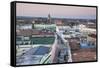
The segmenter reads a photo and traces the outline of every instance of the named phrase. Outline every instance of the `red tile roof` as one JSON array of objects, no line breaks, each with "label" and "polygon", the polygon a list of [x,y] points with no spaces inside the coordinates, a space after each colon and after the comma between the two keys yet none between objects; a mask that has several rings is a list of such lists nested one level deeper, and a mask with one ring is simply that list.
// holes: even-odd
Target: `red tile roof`
[{"label": "red tile roof", "polygon": [[76,50],[72,51],[72,56],[73,62],[88,61],[92,61],[96,60],[96,49],[80,49],[78,50],[74,51]]},{"label": "red tile roof", "polygon": [[96,34],[89,34],[88,36],[93,37],[91,38],[96,38]]},{"label": "red tile roof", "polygon": [[16,34],[20,36],[26,36],[39,35],[54,35],[54,33],[53,32],[49,32],[43,31],[32,29],[23,29],[25,30],[19,29],[21,30],[16,30]]}]

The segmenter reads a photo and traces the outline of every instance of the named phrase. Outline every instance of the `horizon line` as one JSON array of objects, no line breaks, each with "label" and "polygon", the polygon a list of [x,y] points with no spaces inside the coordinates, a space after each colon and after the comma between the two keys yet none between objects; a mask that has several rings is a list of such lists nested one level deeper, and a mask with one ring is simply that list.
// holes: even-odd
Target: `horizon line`
[{"label": "horizon line", "polygon": [[[85,18],[81,17],[58,17],[54,16],[56,17],[52,16],[50,17],[53,18],[61,18],[74,19],[97,19],[95,18],[87,18],[83,17]],[[49,16],[15,16],[18,17],[40,17],[47,18]]]}]

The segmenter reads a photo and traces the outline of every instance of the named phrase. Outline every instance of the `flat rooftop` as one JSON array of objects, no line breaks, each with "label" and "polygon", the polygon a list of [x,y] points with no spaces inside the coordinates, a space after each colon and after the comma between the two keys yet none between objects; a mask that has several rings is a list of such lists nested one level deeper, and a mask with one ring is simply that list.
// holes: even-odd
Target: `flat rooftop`
[{"label": "flat rooftop", "polygon": [[38,46],[30,49],[26,52],[20,56],[16,58],[17,64],[18,65],[26,65],[35,64],[39,64],[44,55],[49,53],[50,52],[50,48],[48,47],[42,46]]}]

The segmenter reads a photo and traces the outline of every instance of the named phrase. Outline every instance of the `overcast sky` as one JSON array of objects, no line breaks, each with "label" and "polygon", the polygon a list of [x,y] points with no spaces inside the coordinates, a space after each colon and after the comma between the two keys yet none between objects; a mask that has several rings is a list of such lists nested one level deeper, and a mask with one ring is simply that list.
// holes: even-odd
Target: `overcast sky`
[{"label": "overcast sky", "polygon": [[92,17],[92,19],[96,18],[96,8],[94,7],[83,7],[69,6],[63,6],[59,5],[61,6],[57,5],[50,5],[36,4],[22,3],[17,3],[16,8],[17,17],[18,16],[24,16],[39,17],[47,17],[49,13],[51,16],[52,17],[56,17],[61,18],[59,17],[64,18],[84,18],[89,19],[87,18],[91,19]]}]

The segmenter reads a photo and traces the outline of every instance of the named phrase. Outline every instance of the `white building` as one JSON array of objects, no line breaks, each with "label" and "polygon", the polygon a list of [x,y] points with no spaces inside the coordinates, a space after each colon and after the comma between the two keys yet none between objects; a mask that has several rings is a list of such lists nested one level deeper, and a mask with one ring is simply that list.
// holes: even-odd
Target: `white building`
[{"label": "white building", "polygon": [[32,24],[23,24],[21,25],[16,25],[16,29],[32,29]]},{"label": "white building", "polygon": [[96,29],[86,27],[86,26],[82,24],[78,26],[80,27],[79,28],[81,32],[88,33],[96,33]]}]

